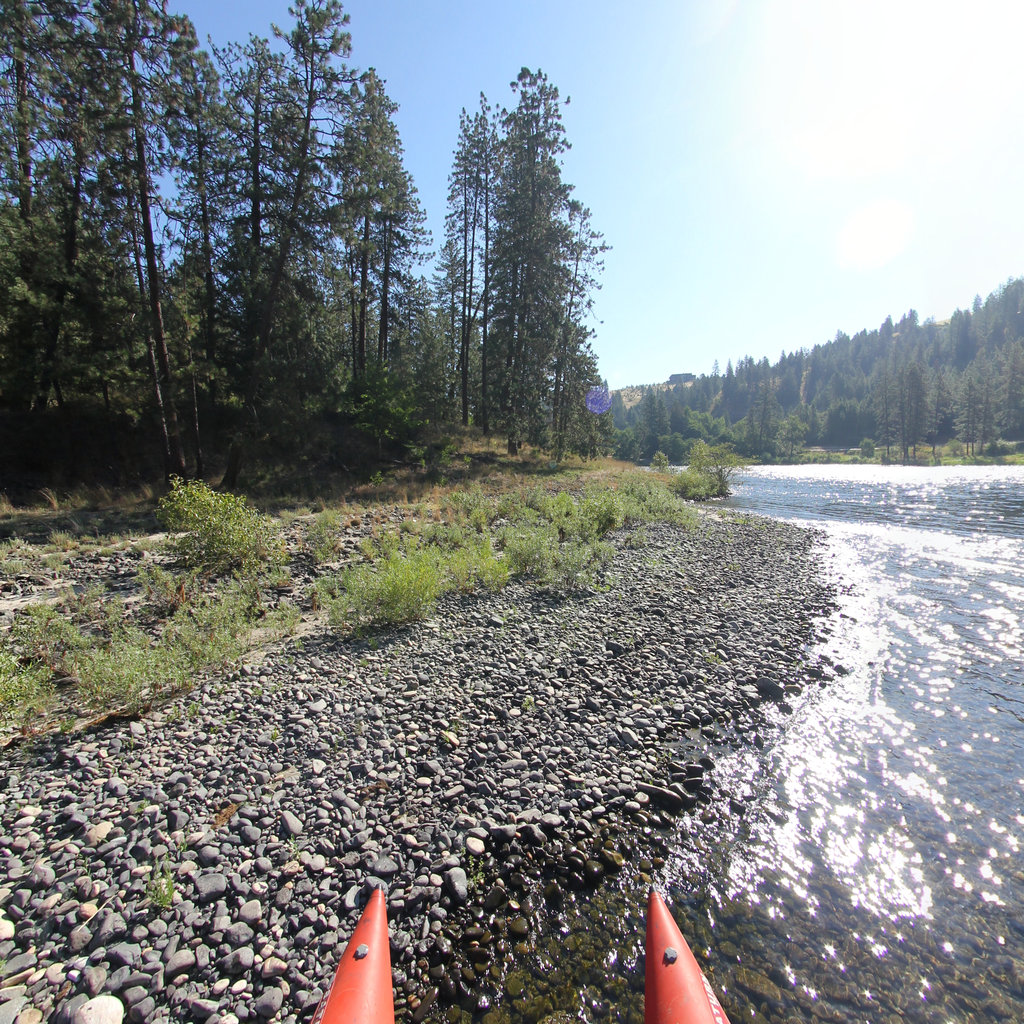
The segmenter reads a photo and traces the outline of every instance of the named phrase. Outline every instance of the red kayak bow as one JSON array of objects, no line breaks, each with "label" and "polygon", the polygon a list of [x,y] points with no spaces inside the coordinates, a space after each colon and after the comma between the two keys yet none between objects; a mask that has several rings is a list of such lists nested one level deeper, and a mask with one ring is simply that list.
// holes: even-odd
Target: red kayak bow
[{"label": "red kayak bow", "polygon": [[660,895],[652,889],[649,899],[646,936],[645,1003],[645,1024],[729,1024],[728,1019]]},{"label": "red kayak bow", "polygon": [[383,890],[375,889],[344,952],[330,989],[319,1005],[311,1024],[394,1024],[394,1010],[387,913]]}]

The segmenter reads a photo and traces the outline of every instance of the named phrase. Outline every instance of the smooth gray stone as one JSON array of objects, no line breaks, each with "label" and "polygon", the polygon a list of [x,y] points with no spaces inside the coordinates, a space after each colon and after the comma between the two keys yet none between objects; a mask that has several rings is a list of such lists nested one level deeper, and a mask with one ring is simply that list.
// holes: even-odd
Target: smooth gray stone
[{"label": "smooth gray stone", "polygon": [[228,882],[226,875],[219,872],[209,872],[198,876],[195,883],[198,898],[202,903],[210,902],[221,897],[227,892]]},{"label": "smooth gray stone", "polygon": [[457,906],[467,903],[469,895],[467,875],[461,867],[452,867],[445,871],[443,877],[445,888]]},{"label": "smooth gray stone", "polygon": [[283,831],[286,835],[294,838],[300,835],[303,830],[303,824],[299,818],[289,810],[283,810],[281,813],[281,820]]},{"label": "smooth gray stone", "polygon": [[265,1019],[273,1017],[281,1008],[284,996],[282,988],[274,986],[264,990],[252,1003],[252,1007],[256,1014]]}]

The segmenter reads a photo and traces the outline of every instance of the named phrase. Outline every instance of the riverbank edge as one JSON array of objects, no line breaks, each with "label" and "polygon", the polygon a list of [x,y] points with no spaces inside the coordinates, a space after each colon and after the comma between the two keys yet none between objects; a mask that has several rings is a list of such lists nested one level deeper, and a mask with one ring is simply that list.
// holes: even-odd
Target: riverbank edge
[{"label": "riverbank edge", "polygon": [[764,519],[703,511],[695,532],[660,524],[615,535],[616,558],[598,588],[570,597],[539,593],[517,583],[495,596],[445,598],[430,621],[353,641],[321,636],[271,654],[263,664],[209,682],[174,706],[67,741],[51,737],[13,752],[0,805],[6,865],[0,947],[10,1001],[69,1021],[92,997],[114,995],[132,1020],[305,1020],[312,1012],[367,893],[378,883],[388,889],[399,1015],[423,1020],[443,1004],[502,1016],[501,979],[545,916],[622,868],[655,866],[667,824],[679,813],[730,814],[743,798],[715,788],[711,745],[756,740],[765,710],[831,675],[805,655],[831,605],[810,532]]}]

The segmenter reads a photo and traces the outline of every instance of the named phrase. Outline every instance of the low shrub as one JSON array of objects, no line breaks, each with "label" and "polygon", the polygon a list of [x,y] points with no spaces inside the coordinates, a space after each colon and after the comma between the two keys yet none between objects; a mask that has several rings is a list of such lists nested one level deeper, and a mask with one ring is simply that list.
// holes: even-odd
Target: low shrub
[{"label": "low shrub", "polygon": [[406,552],[392,552],[374,563],[357,565],[346,570],[340,577],[340,595],[330,605],[332,623],[336,625],[347,623],[358,625],[365,622],[380,624],[398,624],[422,619],[429,615],[444,589],[442,574],[435,554],[424,548]]},{"label": "low shrub", "polygon": [[464,592],[473,592],[480,586],[492,591],[500,590],[506,585],[510,577],[509,565],[497,556],[488,536],[467,541],[465,546],[450,553],[440,564],[446,588]]},{"label": "low shrub", "polygon": [[197,600],[202,592],[198,570],[175,574],[157,565],[149,565],[139,568],[138,579],[144,591],[148,608],[152,613],[161,616],[170,615],[181,606],[190,604]]},{"label": "low shrub", "polygon": [[714,479],[707,473],[688,468],[675,474],[669,482],[669,486],[673,493],[684,500],[701,501],[717,496],[717,489]]},{"label": "low shrub", "polygon": [[283,550],[277,530],[271,520],[248,506],[245,497],[215,492],[201,481],[184,481],[174,477],[169,493],[158,502],[157,517],[167,530],[178,535],[170,543],[181,564],[212,574],[222,574],[235,570],[250,576],[266,564],[279,564],[283,558]]},{"label": "low shrub", "polygon": [[318,513],[306,533],[306,548],[314,562],[318,564],[332,560],[341,548],[341,514],[339,510],[327,508]]},{"label": "low shrub", "polygon": [[557,531],[551,524],[527,526],[517,524],[503,529],[500,538],[504,557],[511,575],[533,577],[543,580],[549,577],[557,560],[559,543]]},{"label": "low shrub", "polygon": [[[214,594],[209,594],[190,606],[180,608],[163,628],[158,646],[168,652],[179,652],[186,670],[190,674],[209,666],[226,664],[239,655],[248,647],[253,626],[261,622],[264,611],[256,588],[247,582],[233,582]],[[176,689],[175,675],[171,674],[162,687]]]},{"label": "low shrub", "polygon": [[585,494],[580,504],[579,511],[580,518],[588,525],[587,535],[600,538],[625,524],[626,518],[626,510],[620,497],[610,489],[592,489]]},{"label": "low shrub", "polygon": [[603,542],[589,543],[576,540],[560,545],[556,559],[544,581],[550,586],[569,591],[583,589],[594,582],[596,571],[610,562],[614,554],[614,550],[611,545]]},{"label": "low shrub", "polygon": [[5,730],[28,723],[34,714],[45,711],[53,699],[52,673],[40,665],[23,665],[10,651],[0,650],[0,727]]},{"label": "low shrub", "polygon": [[11,650],[17,654],[24,663],[45,668],[54,676],[74,675],[74,667],[78,656],[89,648],[90,642],[75,623],[68,618],[54,605],[37,604],[28,606],[15,620],[10,635]]},{"label": "low shrub", "polygon": [[479,484],[475,484],[465,489],[452,491],[445,496],[442,502],[442,509],[456,519],[463,519],[472,521],[481,511],[489,512],[493,504],[492,500],[485,495]]},{"label": "low shrub", "polygon": [[190,658],[173,644],[163,643],[152,645],[150,636],[138,628],[126,627],[116,632],[105,644],[92,648],[77,661],[75,666],[79,693],[91,706],[129,710],[137,709],[159,694],[172,694],[188,688]]},{"label": "low shrub", "polygon": [[548,524],[530,528],[508,527],[503,531],[501,539],[504,551],[504,559],[511,575],[532,578],[544,585],[555,589],[570,590],[579,589],[593,582],[595,571],[612,559],[614,550],[610,544],[578,537],[571,537],[560,542],[556,525]]},{"label": "low shrub", "polygon": [[713,489],[712,495],[718,497],[728,497],[731,492],[730,484],[733,476],[742,465],[729,444],[710,446],[702,440],[698,440],[691,448],[689,466],[691,471],[710,477]]},{"label": "low shrub", "polygon": [[618,491],[624,512],[624,523],[637,523],[664,521],[684,526],[692,527],[697,521],[696,513],[690,508],[684,506],[662,481],[646,473],[636,472],[624,476],[619,485]]},{"label": "low shrub", "polygon": [[[257,588],[248,583],[233,582],[211,593],[194,595],[182,603],[166,603],[167,591],[179,596],[168,573],[153,575],[163,593],[146,606],[147,616],[169,612],[166,621],[150,621],[148,628],[126,621],[124,604],[117,599],[100,600],[99,595],[70,597],[59,605],[29,605],[15,620],[0,659],[0,719],[6,729],[19,718],[26,722],[59,699],[75,711],[137,711],[157,699],[190,689],[201,670],[229,662],[250,646],[254,623],[264,621]],[[66,694],[53,689],[55,677],[65,677],[74,682]]]}]

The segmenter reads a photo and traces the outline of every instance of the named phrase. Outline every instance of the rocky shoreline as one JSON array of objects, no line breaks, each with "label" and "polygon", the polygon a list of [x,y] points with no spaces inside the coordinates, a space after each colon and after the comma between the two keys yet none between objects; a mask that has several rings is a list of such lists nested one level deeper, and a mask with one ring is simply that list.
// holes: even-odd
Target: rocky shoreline
[{"label": "rocky shoreline", "polygon": [[717,818],[742,813],[744,796],[715,783],[714,744],[762,741],[765,702],[783,706],[806,686],[826,683],[832,670],[805,655],[832,605],[811,532],[773,521],[706,510],[695,531],[660,523],[612,536],[617,554],[599,587],[579,595],[551,595],[517,582],[496,595],[448,596],[430,621],[353,640],[320,635],[289,645],[150,714],[72,737],[51,736],[8,749],[0,790],[0,1024],[99,1021],[297,1022],[310,1019],[370,890],[387,889],[398,1018],[418,1020],[474,1014],[509,1019],[501,980],[550,909],[621,871],[655,868],[667,825],[681,813]]}]

